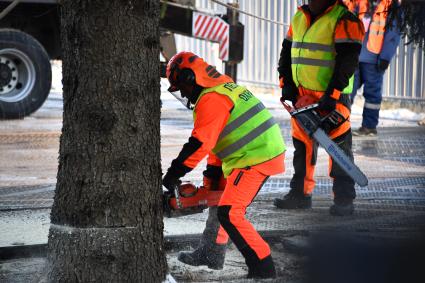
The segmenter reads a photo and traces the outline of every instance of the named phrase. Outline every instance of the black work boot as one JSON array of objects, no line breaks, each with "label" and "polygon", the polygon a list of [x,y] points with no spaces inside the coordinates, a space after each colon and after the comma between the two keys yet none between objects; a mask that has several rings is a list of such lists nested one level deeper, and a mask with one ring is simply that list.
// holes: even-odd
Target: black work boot
[{"label": "black work boot", "polygon": [[359,129],[351,131],[353,136],[368,137],[373,137],[377,136],[377,132],[376,128],[368,128],[361,126]]},{"label": "black work boot", "polygon": [[247,278],[259,279],[276,278],[276,272],[273,260],[271,256],[272,255],[270,255],[265,258],[261,260],[252,261],[248,261],[248,259],[246,262],[248,266],[248,273]]},{"label": "black work boot", "polygon": [[205,265],[211,269],[219,270],[223,269],[224,262],[225,256],[226,245],[221,245],[215,244],[210,246],[202,246],[198,247],[195,251],[191,252],[180,252],[178,256],[178,260],[186,264],[194,266],[198,266]]},{"label": "black work boot", "polygon": [[291,189],[288,194],[285,195],[283,199],[276,198],[274,201],[274,206],[281,209],[308,209],[312,207],[312,202],[311,195],[305,195],[302,193],[300,193],[294,189]]},{"label": "black work boot", "polygon": [[215,206],[209,208],[208,215],[205,228],[199,245],[195,251],[191,252],[180,252],[178,256],[178,260],[186,264],[194,266],[198,266],[205,265],[209,268],[219,270],[223,269],[223,266],[225,258],[226,248],[226,244],[216,244],[216,240],[218,232],[220,226],[217,215],[217,207]]},{"label": "black work boot", "polygon": [[354,211],[354,208],[353,199],[349,198],[338,198],[334,199],[334,203],[330,208],[330,214],[336,216],[341,216],[352,215]]}]

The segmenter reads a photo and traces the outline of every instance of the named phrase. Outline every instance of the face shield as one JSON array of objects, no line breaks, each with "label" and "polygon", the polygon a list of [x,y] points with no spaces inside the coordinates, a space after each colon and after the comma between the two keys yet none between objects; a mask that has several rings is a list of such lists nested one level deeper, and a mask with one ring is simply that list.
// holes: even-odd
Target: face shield
[{"label": "face shield", "polygon": [[192,110],[194,109],[193,105],[191,103],[188,98],[182,95],[180,90],[176,89],[169,88],[168,91],[179,101],[184,105],[187,109]]},{"label": "face shield", "polygon": [[170,86],[167,90],[188,109],[193,110],[196,102],[200,92],[196,84],[195,75],[193,71],[189,68],[185,68],[181,70],[174,64],[174,67],[170,67],[167,75]]},{"label": "face shield", "polygon": [[194,108],[191,104],[189,99],[188,99],[187,95],[184,95],[181,89],[181,85],[179,85],[177,78],[176,69],[179,69],[174,64],[174,68],[170,68],[169,74],[167,74],[168,80],[170,82],[170,86],[168,89],[169,92],[188,109],[191,110]]}]

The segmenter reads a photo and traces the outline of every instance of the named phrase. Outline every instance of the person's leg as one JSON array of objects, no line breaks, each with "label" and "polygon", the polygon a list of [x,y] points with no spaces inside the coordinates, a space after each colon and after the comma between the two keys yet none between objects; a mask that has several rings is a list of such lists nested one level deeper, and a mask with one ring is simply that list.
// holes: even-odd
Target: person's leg
[{"label": "person's leg", "polygon": [[291,180],[290,184],[290,188],[303,196],[311,196],[315,185],[314,176],[314,172],[317,159],[317,153],[318,145],[310,138],[302,140],[296,139],[298,138],[293,138],[293,142],[295,150],[294,155],[293,163],[294,169],[294,174]]},{"label": "person's leg", "polygon": [[[223,269],[226,250],[226,245],[228,241],[228,235],[220,225],[217,216],[217,206],[209,208],[208,215],[205,228],[198,247],[193,251],[184,251],[179,253],[178,260],[189,265],[196,266],[205,265],[212,269]],[[204,175],[203,186],[210,190],[225,190],[226,182],[222,174],[221,166],[212,166],[209,164],[203,173]]]},{"label": "person's leg", "polygon": [[274,200],[274,205],[279,208],[286,209],[300,209],[311,208],[311,197],[315,184],[314,177],[314,173],[317,156],[318,145],[309,136],[305,134],[303,130],[299,128],[298,124],[292,119],[293,133],[293,144],[295,149],[293,158],[294,174],[291,180],[289,193],[281,199],[278,198]]},{"label": "person's leg", "polygon": [[[357,68],[354,75],[354,80],[352,93],[350,95],[350,100],[352,104],[353,102],[358,90],[361,86],[363,83],[360,71],[360,68]],[[359,64],[361,64],[360,62]]]},{"label": "person's leg", "polygon": [[227,179],[227,184],[218,206],[218,218],[222,226],[226,231],[233,242],[244,257],[249,270],[248,275],[249,278],[272,278],[276,276],[275,267],[272,259],[269,245],[261,237],[250,222],[245,218],[246,208],[249,206],[268,177],[252,168],[246,169],[235,169]]},{"label": "person's leg", "polygon": [[217,206],[209,208],[208,216],[204,230],[198,247],[193,252],[186,251],[180,252],[178,256],[178,260],[188,265],[197,266],[205,265],[212,269],[216,269],[219,270],[223,268],[226,250],[226,245],[228,241],[228,235],[220,225],[217,215]]},{"label": "person's leg", "polygon": [[[331,215],[347,215],[352,214],[354,210],[353,201],[355,195],[354,180],[331,158],[329,158],[329,174],[333,179],[334,205],[331,206],[330,211]],[[342,103],[336,103],[336,109],[344,118],[346,120],[337,127],[329,132],[329,136],[342,150],[353,163],[354,161],[352,150],[352,138],[350,118],[350,109]]]},{"label": "person's leg", "polygon": [[364,81],[364,92],[365,102],[364,106],[363,113],[362,127],[369,129],[376,129],[378,122],[379,118],[379,114],[382,98],[382,92],[383,80],[384,72],[377,69],[376,64],[362,63],[360,66]]}]

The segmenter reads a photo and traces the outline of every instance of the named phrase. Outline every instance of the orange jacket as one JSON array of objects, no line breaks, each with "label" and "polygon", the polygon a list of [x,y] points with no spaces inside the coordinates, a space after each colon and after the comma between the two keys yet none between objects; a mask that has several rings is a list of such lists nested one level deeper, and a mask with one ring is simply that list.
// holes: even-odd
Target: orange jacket
[{"label": "orange jacket", "polygon": [[[385,35],[387,22],[386,23],[389,9],[393,2],[393,0],[380,0],[372,12],[371,7],[369,0],[345,0],[344,3],[348,6],[350,11],[357,15],[360,19],[365,21],[367,18],[367,23],[365,23],[366,32],[368,32],[367,49],[371,52],[375,54],[379,54],[381,52],[384,42]],[[369,19],[364,16],[369,14]]]}]

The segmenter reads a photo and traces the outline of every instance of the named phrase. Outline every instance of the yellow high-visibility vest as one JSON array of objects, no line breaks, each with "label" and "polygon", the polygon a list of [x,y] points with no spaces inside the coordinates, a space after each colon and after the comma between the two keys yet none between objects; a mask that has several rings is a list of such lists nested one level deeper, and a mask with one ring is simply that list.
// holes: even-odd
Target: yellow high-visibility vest
[{"label": "yellow high-visibility vest", "polygon": [[[223,173],[226,178],[235,168],[244,168],[256,165],[272,159],[283,153],[286,149],[279,126],[265,107],[253,94],[244,87],[233,83],[226,83],[210,88],[204,89],[201,93],[194,108],[204,94],[214,92],[229,97],[232,101],[234,105],[229,118],[219,137],[217,142],[212,151],[215,155],[221,159]],[[196,121],[196,114],[194,111],[194,120]]]},{"label": "yellow high-visibility vest", "polygon": [[[340,5],[336,4],[332,9],[325,14],[321,16],[309,27],[307,17],[301,9],[295,15],[292,21],[292,30],[293,34],[292,38],[291,59],[293,80],[298,87],[300,85],[305,88],[316,91],[325,91],[332,77],[334,70],[336,56],[334,34],[338,21],[347,10],[346,8]],[[353,86],[353,76],[349,79],[349,85],[341,92],[345,93],[351,93]]]}]

